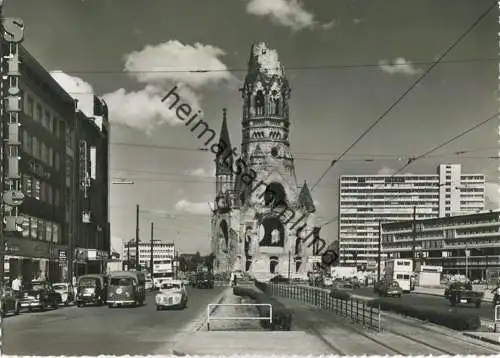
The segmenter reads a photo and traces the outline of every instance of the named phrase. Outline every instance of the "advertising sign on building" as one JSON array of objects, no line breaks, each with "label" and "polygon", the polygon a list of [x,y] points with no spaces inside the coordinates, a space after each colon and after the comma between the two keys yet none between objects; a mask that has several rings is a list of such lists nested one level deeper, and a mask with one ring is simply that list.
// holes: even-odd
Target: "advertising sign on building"
[{"label": "advertising sign on building", "polygon": [[97,260],[97,250],[92,249],[88,249],[90,250],[87,250],[87,256],[88,260]]},{"label": "advertising sign on building", "polygon": [[67,258],[67,254],[66,250],[58,250],[58,256],[60,260],[66,260]]}]

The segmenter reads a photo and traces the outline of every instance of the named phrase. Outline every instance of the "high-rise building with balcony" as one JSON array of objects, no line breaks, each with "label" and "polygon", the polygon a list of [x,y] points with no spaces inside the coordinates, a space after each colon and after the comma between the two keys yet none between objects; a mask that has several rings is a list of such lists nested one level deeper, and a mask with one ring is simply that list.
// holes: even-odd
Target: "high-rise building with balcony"
[{"label": "high-rise building with balcony", "polygon": [[348,175],[340,177],[339,202],[339,233],[340,263],[348,265],[366,265],[371,268],[376,265],[379,231],[379,222],[391,222],[418,219],[426,219],[472,213],[484,210],[485,206],[485,176],[481,174],[461,174],[461,164],[443,164],[439,166],[437,174],[370,175]]}]

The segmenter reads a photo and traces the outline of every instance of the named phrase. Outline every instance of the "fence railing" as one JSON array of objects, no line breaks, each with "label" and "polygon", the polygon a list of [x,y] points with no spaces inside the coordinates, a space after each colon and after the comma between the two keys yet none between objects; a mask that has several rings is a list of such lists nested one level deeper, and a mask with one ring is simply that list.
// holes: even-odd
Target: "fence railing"
[{"label": "fence railing", "polygon": [[498,332],[500,328],[500,305],[495,305],[494,320],[494,332]]},{"label": "fence railing", "polygon": [[366,301],[354,298],[344,299],[337,298],[330,296],[330,291],[326,289],[306,286],[281,284],[270,284],[270,295],[295,299],[305,303],[311,304],[320,308],[334,313],[338,315],[352,320],[353,323],[361,324],[366,327],[380,331],[382,330],[382,323],[380,307],[372,307],[367,305]]},{"label": "fence railing", "polygon": [[[252,303],[244,304],[243,303],[233,304],[222,303],[220,304],[207,304],[207,330],[210,331],[210,321],[217,320],[268,320],[271,325],[272,323],[272,316],[273,318],[272,309],[272,304],[256,304]],[[211,316],[212,313],[216,312],[216,308],[220,306],[255,306],[253,307],[262,306],[269,306],[269,316],[248,316],[244,317],[226,316]]]}]

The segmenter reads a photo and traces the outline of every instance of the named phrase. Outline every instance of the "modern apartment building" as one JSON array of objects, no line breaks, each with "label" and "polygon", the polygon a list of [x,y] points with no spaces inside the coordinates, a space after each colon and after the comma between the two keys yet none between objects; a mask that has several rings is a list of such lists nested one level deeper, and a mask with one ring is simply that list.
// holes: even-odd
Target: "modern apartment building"
[{"label": "modern apartment building", "polygon": [[[167,242],[159,240],[153,240],[153,261],[161,261],[170,259],[173,260],[175,256],[175,244],[171,242]],[[139,241],[139,264],[143,267],[150,267],[151,241]],[[127,262],[135,261],[136,253],[135,239],[132,239],[124,245],[124,250],[123,257]]]},{"label": "modern apartment building", "polygon": [[500,210],[466,215],[453,216],[431,219],[405,221],[382,224],[382,251],[386,257],[395,258],[416,258],[416,263],[430,265],[443,266],[443,272],[453,274],[465,274],[472,279],[484,279],[488,270],[500,270]]},{"label": "modern apartment building", "polygon": [[[78,240],[76,224],[81,218],[77,205],[79,195],[76,186],[78,182],[76,175],[79,163],[77,143],[79,139],[75,130],[75,123],[85,125],[94,120],[82,115],[73,99],[36,60],[25,48],[20,47],[20,90],[20,129],[19,138],[21,143],[20,166],[22,189],[26,198],[20,207],[18,216],[22,219],[17,232],[5,232],[6,252],[4,270],[5,276],[11,279],[19,275],[25,280],[36,278],[45,278],[55,281],[68,280],[70,249],[80,246],[83,250],[88,249],[87,244]],[[94,159],[101,171],[108,172],[107,154],[102,152]],[[94,220],[104,223],[105,233],[109,231],[107,211],[102,211]],[[107,233],[102,240],[101,249],[109,251],[109,236]],[[108,195],[107,190],[98,193],[103,197]]]},{"label": "modern apartment building", "polygon": [[438,167],[438,174],[369,175],[355,175],[341,176],[339,194],[339,232],[340,264],[351,265],[366,265],[371,270],[376,266],[379,232],[379,222],[389,222],[411,220],[414,216],[418,219],[428,219],[477,212],[485,209],[485,177],[481,174],[462,174],[460,164],[443,164]]}]

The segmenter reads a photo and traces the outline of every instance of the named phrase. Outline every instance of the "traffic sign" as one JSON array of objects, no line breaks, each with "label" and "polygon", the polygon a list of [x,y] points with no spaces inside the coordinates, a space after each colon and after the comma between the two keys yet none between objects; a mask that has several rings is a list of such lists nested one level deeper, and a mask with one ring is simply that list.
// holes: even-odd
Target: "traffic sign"
[{"label": "traffic sign", "polygon": [[13,206],[20,206],[23,202],[25,198],[25,194],[21,191],[13,190],[9,190],[3,194],[3,201],[6,205]]}]

